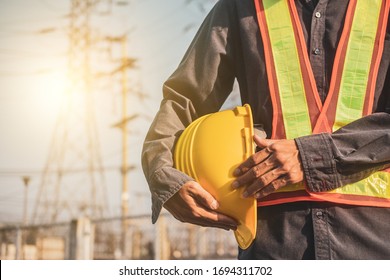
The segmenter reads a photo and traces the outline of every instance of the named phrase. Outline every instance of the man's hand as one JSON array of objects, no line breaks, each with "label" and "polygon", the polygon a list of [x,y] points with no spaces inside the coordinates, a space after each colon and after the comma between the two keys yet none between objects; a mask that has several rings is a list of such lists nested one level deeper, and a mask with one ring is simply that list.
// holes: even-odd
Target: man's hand
[{"label": "man's hand", "polygon": [[183,185],[181,189],[166,202],[164,206],[175,218],[181,221],[208,227],[215,227],[227,230],[237,230],[238,223],[232,218],[223,214],[216,212],[219,205],[217,201],[211,195],[196,182],[190,181]]},{"label": "man's hand", "polygon": [[233,188],[238,188],[246,185],[246,189],[244,193],[244,197],[254,196],[257,198],[262,198],[287,185],[300,182],[303,180],[304,176],[301,163],[299,156],[299,151],[294,140],[272,140],[262,139],[255,135],[254,140],[257,145],[261,150],[253,155],[245,161],[235,170],[234,175],[238,177],[232,184]]}]

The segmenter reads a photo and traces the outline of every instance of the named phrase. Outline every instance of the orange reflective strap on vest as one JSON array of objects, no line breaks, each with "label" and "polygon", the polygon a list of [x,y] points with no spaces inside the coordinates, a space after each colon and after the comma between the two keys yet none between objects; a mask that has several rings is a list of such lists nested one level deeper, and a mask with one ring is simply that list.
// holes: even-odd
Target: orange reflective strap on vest
[{"label": "orange reflective strap on vest", "polygon": [[[329,91],[324,104],[321,103],[308,55],[305,40],[294,0],[254,0],[260,32],[263,41],[266,66],[273,111],[272,134],[271,139],[291,139],[315,133],[331,132],[363,116],[371,114],[377,76],[382,55],[390,4],[390,0],[350,0],[346,14],[343,31],[336,51]],[[269,205],[303,200],[326,201],[354,205],[364,205],[390,207],[390,172],[380,171],[359,182],[341,187],[329,192],[315,193],[307,192],[303,183],[284,187],[280,190],[260,201],[258,205]]]}]

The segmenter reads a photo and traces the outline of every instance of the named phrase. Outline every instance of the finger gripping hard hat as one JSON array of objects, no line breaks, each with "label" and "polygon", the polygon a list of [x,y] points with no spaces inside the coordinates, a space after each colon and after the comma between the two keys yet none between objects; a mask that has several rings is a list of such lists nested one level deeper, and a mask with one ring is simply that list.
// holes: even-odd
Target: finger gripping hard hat
[{"label": "finger gripping hard hat", "polygon": [[222,111],[203,116],[191,123],[184,131],[179,138],[175,147],[174,153],[175,167],[193,178],[219,202],[219,207],[217,211],[232,217],[240,223],[235,231],[235,237],[240,248],[245,249],[250,246],[255,237],[257,224],[256,199],[252,197],[248,198],[242,198],[243,188],[237,189],[232,189],[231,184],[235,178],[233,174],[234,169],[246,159],[254,153],[253,132],[253,124],[251,110],[249,105],[235,107],[234,109]]}]

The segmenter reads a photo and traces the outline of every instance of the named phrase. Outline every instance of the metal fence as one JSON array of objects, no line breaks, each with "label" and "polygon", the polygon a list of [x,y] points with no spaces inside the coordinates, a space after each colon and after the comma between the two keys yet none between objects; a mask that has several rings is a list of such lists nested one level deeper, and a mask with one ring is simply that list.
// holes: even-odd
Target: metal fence
[{"label": "metal fence", "polygon": [[130,217],[125,219],[119,218],[113,218],[94,220],[83,218],[66,223],[28,226],[8,226],[0,227],[0,259],[42,259],[46,260],[57,259],[168,259],[234,259],[237,255],[237,245],[232,232],[211,228],[205,228],[179,222],[169,215],[161,215],[156,225],[151,224],[149,216]]},{"label": "metal fence", "polygon": [[3,259],[65,259],[68,254],[67,249],[68,249],[67,244],[69,239],[70,223],[64,223],[62,224],[49,225],[29,226],[22,227],[14,226],[9,226],[0,228],[0,258]]}]

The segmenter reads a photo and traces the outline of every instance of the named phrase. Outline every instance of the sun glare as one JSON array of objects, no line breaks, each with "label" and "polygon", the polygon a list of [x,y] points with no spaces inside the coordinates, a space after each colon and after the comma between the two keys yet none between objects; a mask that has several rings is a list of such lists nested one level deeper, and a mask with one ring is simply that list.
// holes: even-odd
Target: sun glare
[{"label": "sun glare", "polygon": [[65,71],[54,71],[41,76],[39,80],[35,89],[37,106],[42,113],[53,117],[59,113],[62,104],[65,100],[66,91],[68,86],[68,80]]},{"label": "sun glare", "polygon": [[44,83],[44,92],[45,102],[48,106],[52,106],[56,107],[60,105],[64,98],[66,89],[68,85],[68,82],[66,74],[59,71],[57,72],[53,72],[46,76]]}]

